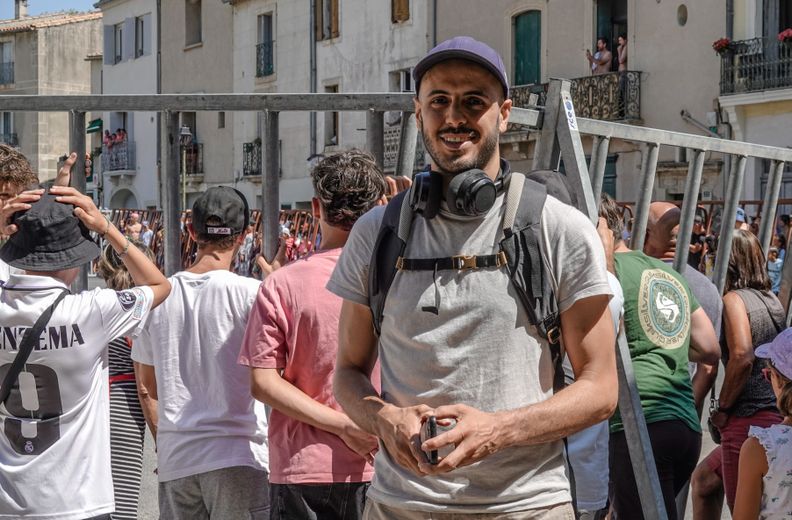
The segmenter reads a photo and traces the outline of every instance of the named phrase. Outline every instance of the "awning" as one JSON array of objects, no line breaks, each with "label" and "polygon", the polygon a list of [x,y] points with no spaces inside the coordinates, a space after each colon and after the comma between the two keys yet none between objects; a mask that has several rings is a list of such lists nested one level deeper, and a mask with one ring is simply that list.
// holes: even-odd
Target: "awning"
[{"label": "awning", "polygon": [[101,132],[103,127],[102,118],[98,118],[89,122],[89,123],[86,129],[86,133],[91,134],[89,133]]}]

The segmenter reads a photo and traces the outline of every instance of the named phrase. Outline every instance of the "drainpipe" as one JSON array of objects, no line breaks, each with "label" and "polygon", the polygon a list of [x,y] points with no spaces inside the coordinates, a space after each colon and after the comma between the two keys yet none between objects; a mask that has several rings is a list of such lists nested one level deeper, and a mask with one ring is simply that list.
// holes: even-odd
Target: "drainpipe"
[{"label": "drainpipe", "polygon": [[[161,179],[162,163],[161,159],[162,155],[161,141],[162,139],[162,112],[156,112],[156,166],[159,201],[159,207],[163,207],[163,192]],[[156,40],[157,47],[156,58],[156,94],[162,94],[161,75],[161,39],[162,35],[161,28],[161,0],[156,0],[156,23],[157,27]]]},{"label": "drainpipe", "polygon": [[731,40],[733,39],[734,13],[734,0],[726,0],[726,37]]},{"label": "drainpipe", "polygon": [[434,48],[437,44],[437,22],[438,0],[433,0],[432,5],[432,44],[431,48]]},{"label": "drainpipe", "polygon": [[[310,36],[310,92],[317,93],[317,73],[316,30],[315,26],[316,0],[311,0],[310,5],[310,14],[309,18],[310,22],[309,32]],[[317,153],[317,112],[310,112],[309,116],[310,130],[310,157],[314,157]]]}]

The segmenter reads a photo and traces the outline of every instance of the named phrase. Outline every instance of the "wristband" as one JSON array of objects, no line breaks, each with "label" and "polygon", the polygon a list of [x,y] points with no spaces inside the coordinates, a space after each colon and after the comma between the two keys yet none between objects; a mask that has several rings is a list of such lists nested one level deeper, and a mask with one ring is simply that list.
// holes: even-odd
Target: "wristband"
[{"label": "wristband", "polygon": [[104,215],[105,218],[107,222],[107,225],[105,231],[101,233],[99,233],[100,236],[104,238],[107,233],[109,232],[111,224],[111,221],[108,215]]}]

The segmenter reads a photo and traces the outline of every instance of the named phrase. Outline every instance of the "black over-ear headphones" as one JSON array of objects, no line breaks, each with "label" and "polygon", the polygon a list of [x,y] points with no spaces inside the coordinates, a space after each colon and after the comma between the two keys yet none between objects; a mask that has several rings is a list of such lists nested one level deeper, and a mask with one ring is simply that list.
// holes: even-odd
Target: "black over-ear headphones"
[{"label": "black over-ear headphones", "polygon": [[[466,216],[480,216],[485,214],[492,208],[499,193],[503,191],[504,181],[504,175],[500,173],[496,180],[492,181],[484,171],[479,169],[472,169],[453,176],[446,191],[445,196],[449,211],[455,214]],[[415,175],[411,193],[410,203],[412,210],[427,219],[434,218],[439,211],[443,196],[443,174],[428,170]]]}]

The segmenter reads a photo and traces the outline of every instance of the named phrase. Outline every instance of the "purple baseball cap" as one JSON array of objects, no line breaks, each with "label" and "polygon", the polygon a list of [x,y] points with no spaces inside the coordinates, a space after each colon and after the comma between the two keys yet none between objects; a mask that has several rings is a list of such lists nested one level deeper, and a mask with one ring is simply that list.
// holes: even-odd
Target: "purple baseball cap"
[{"label": "purple baseball cap", "polygon": [[770,360],[774,368],[787,378],[792,380],[792,328],[788,328],[778,334],[772,342],[762,345],[755,350],[755,357]]},{"label": "purple baseball cap", "polygon": [[416,96],[418,94],[421,80],[425,73],[434,66],[441,62],[453,59],[458,59],[470,61],[485,68],[495,76],[501,84],[506,99],[509,94],[509,85],[503,60],[496,51],[486,44],[467,36],[457,36],[439,44],[420,60],[413,70]]}]

